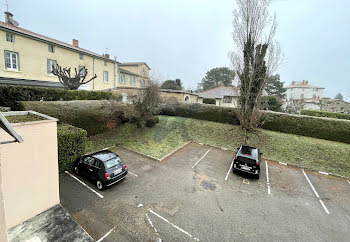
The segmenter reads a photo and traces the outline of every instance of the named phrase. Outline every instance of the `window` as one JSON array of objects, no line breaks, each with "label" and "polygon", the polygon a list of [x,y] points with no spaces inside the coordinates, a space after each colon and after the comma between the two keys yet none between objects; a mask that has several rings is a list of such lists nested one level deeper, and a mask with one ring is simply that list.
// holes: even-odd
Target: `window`
[{"label": "window", "polygon": [[106,169],[108,169],[118,165],[120,167],[122,164],[123,166],[123,163],[121,159],[119,158],[121,157],[117,157],[113,158],[105,162],[104,162]]},{"label": "window", "polygon": [[133,85],[136,85],[136,77],[133,77]]},{"label": "window", "polygon": [[104,61],[104,66],[107,66],[107,61]]},{"label": "window", "polygon": [[48,74],[52,74],[53,69],[56,67],[57,63],[57,61],[48,59],[47,62],[47,72]]},{"label": "window", "polygon": [[6,40],[9,42],[14,42],[15,40],[14,34],[8,33],[6,33]]},{"label": "window", "polygon": [[103,78],[104,82],[106,82],[107,84],[108,80],[108,71],[104,71],[103,74]]},{"label": "window", "polygon": [[18,70],[19,68],[18,61],[19,63],[18,58],[18,53],[7,51],[5,51],[5,61],[6,69],[14,70]]},{"label": "window", "polygon": [[48,45],[48,48],[49,52],[50,52],[54,53],[55,51],[54,46],[52,45]]},{"label": "window", "polygon": [[145,85],[145,80],[143,79],[141,79],[141,86],[144,87]]},{"label": "window", "polygon": [[80,61],[81,60],[85,59],[84,58],[84,55],[83,54],[79,54]]},{"label": "window", "polygon": [[124,74],[120,74],[119,80],[121,84],[126,84],[126,75]]},{"label": "window", "polygon": [[130,85],[134,85],[133,82],[133,77],[131,76],[129,76],[129,81]]},{"label": "window", "polygon": [[88,165],[93,165],[95,160],[95,159],[91,157],[85,157],[84,159],[84,163]]},{"label": "window", "polygon": [[232,103],[232,97],[224,97],[223,99],[223,103]]},{"label": "window", "polygon": [[[84,66],[78,66],[78,71],[79,72],[81,77],[84,77],[86,73],[86,69],[84,69]],[[83,71],[80,70],[84,69]],[[80,73],[80,71],[82,72]]]}]

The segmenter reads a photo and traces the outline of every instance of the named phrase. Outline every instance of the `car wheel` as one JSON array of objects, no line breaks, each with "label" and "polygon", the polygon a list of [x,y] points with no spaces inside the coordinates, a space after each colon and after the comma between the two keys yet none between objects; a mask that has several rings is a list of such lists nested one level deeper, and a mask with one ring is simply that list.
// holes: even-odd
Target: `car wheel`
[{"label": "car wheel", "polygon": [[259,179],[259,174],[257,174],[256,176],[255,174],[255,179]]},{"label": "car wheel", "polygon": [[74,169],[74,173],[77,175],[79,175],[79,171],[78,167],[75,166]]},{"label": "car wheel", "polygon": [[102,190],[103,188],[103,183],[99,180],[97,180],[96,185],[99,190]]}]

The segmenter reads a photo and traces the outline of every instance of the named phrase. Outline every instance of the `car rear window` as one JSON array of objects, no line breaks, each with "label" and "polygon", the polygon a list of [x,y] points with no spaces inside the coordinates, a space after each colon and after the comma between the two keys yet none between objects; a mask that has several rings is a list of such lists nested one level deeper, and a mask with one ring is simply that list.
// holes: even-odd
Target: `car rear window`
[{"label": "car rear window", "polygon": [[242,147],[240,151],[240,155],[244,155],[254,157],[252,158],[256,158],[258,157],[258,153],[257,149],[251,147],[243,146]]},{"label": "car rear window", "polygon": [[119,164],[122,164],[122,159],[121,161],[120,157],[115,157],[111,159],[104,162],[104,163],[106,167],[106,169],[107,169],[111,168]]}]

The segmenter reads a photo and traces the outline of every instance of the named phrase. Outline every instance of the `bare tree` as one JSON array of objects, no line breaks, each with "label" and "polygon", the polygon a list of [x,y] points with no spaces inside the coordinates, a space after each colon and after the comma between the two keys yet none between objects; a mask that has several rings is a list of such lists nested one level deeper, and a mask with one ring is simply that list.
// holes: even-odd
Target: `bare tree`
[{"label": "bare tree", "polygon": [[81,85],[86,84],[93,80],[93,79],[97,78],[97,77],[96,73],[92,78],[87,81],[85,81],[85,79],[88,73],[88,71],[85,66],[77,70],[77,68],[74,68],[75,72],[73,77],[71,74],[71,68],[63,68],[57,64],[55,65],[57,66],[53,66],[52,74],[53,74],[58,77],[60,82],[63,84],[66,89],[73,90],[77,90]]},{"label": "bare tree", "polygon": [[268,8],[273,0],[236,0],[236,8],[233,12],[233,39],[235,46],[235,50],[230,53],[231,63],[237,74],[241,97],[240,100],[241,107],[240,114],[240,120],[242,128],[249,131],[254,130],[259,124],[261,99],[269,76],[273,74],[282,61],[282,56],[280,48],[278,44],[274,39],[275,32],[277,26],[276,15],[271,16]]},{"label": "bare tree", "polygon": [[138,126],[142,127],[143,126],[152,127],[160,120],[155,116],[156,114],[157,108],[160,102],[159,87],[159,83],[156,82],[152,80],[150,80],[148,86],[144,89],[139,91],[138,95],[133,99],[133,102],[136,113],[136,116],[134,117],[134,121]]}]

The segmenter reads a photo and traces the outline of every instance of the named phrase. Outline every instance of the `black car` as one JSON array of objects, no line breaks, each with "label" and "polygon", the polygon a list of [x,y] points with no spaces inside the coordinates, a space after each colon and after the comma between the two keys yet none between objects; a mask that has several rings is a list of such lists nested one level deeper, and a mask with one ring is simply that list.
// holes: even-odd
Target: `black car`
[{"label": "black car", "polygon": [[127,167],[122,160],[118,155],[108,150],[104,150],[92,154],[86,155],[79,159],[75,162],[73,167],[74,171],[77,175],[81,175],[95,182],[98,189],[101,190],[106,186],[110,186],[118,182],[124,178],[128,172]]},{"label": "black car", "polygon": [[234,159],[233,164],[233,172],[237,171],[237,170],[252,174],[258,179],[259,178],[260,170],[261,156],[262,154],[257,148],[248,146],[243,146],[243,145],[238,148],[238,151]]}]

